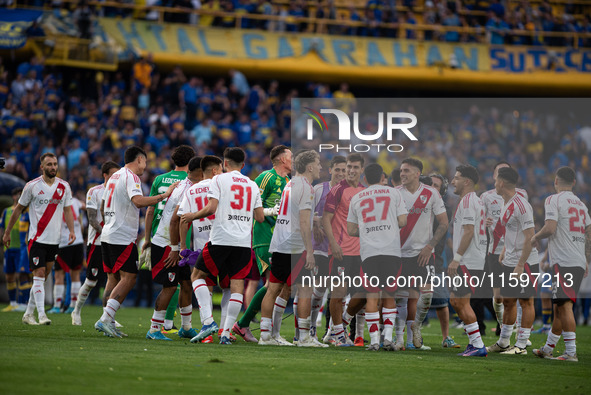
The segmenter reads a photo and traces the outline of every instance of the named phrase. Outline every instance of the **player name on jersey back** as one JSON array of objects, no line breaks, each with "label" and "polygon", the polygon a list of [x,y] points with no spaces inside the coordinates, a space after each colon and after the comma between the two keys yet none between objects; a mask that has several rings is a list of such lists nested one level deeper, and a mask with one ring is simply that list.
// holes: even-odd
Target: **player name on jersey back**
[{"label": "player name on jersey back", "polygon": [[351,200],[347,222],[358,224],[359,228],[360,248],[360,255],[363,260],[373,256],[384,255],[401,257],[401,252],[398,221],[398,217],[408,213],[403,199],[398,190],[383,185],[371,185],[366,189],[356,194]]},{"label": "player name on jersey back", "polygon": [[566,191],[549,196],[545,202],[545,220],[552,220],[557,221],[557,225],[555,233],[549,237],[549,244],[548,244],[550,263],[566,267],[586,267],[585,246],[585,231],[588,226],[591,226],[591,221],[588,210],[584,203],[571,191]]},{"label": "player name on jersey back", "polygon": [[[179,206],[178,215],[180,216],[188,213],[197,212],[204,208],[208,203],[208,198],[207,196],[211,182],[211,179],[205,179],[193,185],[185,191]],[[192,226],[193,246],[194,250],[203,249],[204,245],[209,241],[213,218],[215,220],[215,214],[205,218],[199,219],[192,222]]]},{"label": "player name on jersey back", "polygon": [[210,240],[213,245],[220,245],[244,247],[250,248],[254,209],[262,206],[259,187],[249,178],[237,171],[233,171],[215,176],[212,180],[208,194],[208,199],[218,199],[218,205],[210,234]]},{"label": "player name on jersey back", "polygon": [[139,224],[139,214],[140,210],[134,205],[131,199],[135,196],[143,196],[140,179],[137,175],[127,168],[123,167],[111,176],[107,184],[106,189],[103,195],[105,218],[101,241],[111,244],[122,245],[128,245],[135,242],[138,234]]},{"label": "player name on jersey back", "polygon": [[28,206],[29,210],[30,225],[29,230],[29,240],[44,244],[58,245],[60,241],[62,218],[64,212],[64,208],[72,205],[72,194],[69,184],[65,181],[56,177],[52,185],[48,185],[41,176],[26,184],[19,200],[19,204],[23,206]]}]

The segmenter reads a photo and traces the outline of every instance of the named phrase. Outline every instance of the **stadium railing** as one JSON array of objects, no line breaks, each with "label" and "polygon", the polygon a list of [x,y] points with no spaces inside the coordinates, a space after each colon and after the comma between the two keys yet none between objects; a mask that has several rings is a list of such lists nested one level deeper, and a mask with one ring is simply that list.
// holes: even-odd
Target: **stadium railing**
[{"label": "stadium railing", "polygon": [[[321,31],[330,26],[352,28],[365,28],[369,25],[362,21],[308,17],[300,17],[229,12],[219,11],[153,6],[148,7],[144,5],[121,3],[113,1],[91,1],[87,3],[97,9],[106,7],[130,11],[132,18],[144,20],[147,12],[156,11],[158,15],[158,20],[154,22],[164,23],[164,14],[194,14],[198,16],[210,16],[224,18],[234,21],[233,26],[237,29],[241,28],[243,19],[288,24],[304,24],[308,26],[306,32],[312,33]],[[415,24],[399,23],[385,23],[381,22],[371,25],[375,28],[396,30],[399,38],[407,37],[407,30],[415,33],[411,39],[421,41],[425,40],[425,32],[435,32],[442,34],[449,32],[456,32],[462,35],[472,35],[479,43],[488,43],[488,32],[485,27],[451,26],[434,25],[419,23]],[[507,29],[504,34],[513,36],[530,38],[534,41],[541,41],[547,38],[563,38],[568,40],[568,46],[578,49],[580,39],[591,39],[591,33],[575,32],[538,31]],[[12,7],[31,8],[21,1],[15,0]],[[79,0],[62,0],[62,3],[69,3],[74,10]],[[48,10],[52,9],[51,4],[46,4],[44,8]]]}]

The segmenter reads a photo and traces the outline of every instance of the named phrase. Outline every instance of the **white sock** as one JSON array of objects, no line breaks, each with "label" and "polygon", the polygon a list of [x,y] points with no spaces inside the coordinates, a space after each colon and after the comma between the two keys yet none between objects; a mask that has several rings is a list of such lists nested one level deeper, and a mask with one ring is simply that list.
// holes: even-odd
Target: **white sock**
[{"label": "white sock", "polygon": [[54,284],[53,294],[54,298],[54,305],[53,307],[61,308],[65,291],[65,285],[61,284]]},{"label": "white sock", "polygon": [[190,330],[192,327],[192,306],[190,303],[188,306],[182,307],[180,308],[181,320],[181,327],[185,330]]},{"label": "white sock", "polygon": [[165,320],[164,319],[166,314],[166,310],[162,310],[158,311],[154,310],[153,315],[151,322],[150,333],[152,333],[160,331],[163,325]]},{"label": "white sock", "polygon": [[31,315],[34,313],[35,309],[35,305],[36,305],[35,301],[34,294],[31,293],[28,301],[25,313],[27,315]]},{"label": "white sock", "polygon": [[[272,316],[272,337],[276,337],[280,336],[280,332],[283,315],[287,304],[287,301],[279,296],[275,300]],[[308,327],[309,330],[309,324]]]},{"label": "white sock", "polygon": [[547,353],[551,353],[554,351],[555,347],[559,340],[561,336],[562,335],[555,335],[551,330],[548,334],[546,343],[543,347],[543,351]]},{"label": "white sock", "polygon": [[80,290],[81,286],[81,282],[79,281],[72,281],[71,284],[71,293],[70,291],[71,297],[70,306],[73,307],[75,306],[78,298],[78,294]]},{"label": "white sock", "polygon": [[120,308],[120,303],[114,299],[109,299],[106,306],[104,307],[103,311],[103,315],[102,315],[100,320],[105,323],[110,323],[114,321],[117,310]]},{"label": "white sock", "polygon": [[310,324],[311,320],[309,315],[307,318],[298,318],[298,322],[299,334],[298,341],[304,341],[310,337]]},{"label": "white sock", "polygon": [[173,320],[165,319],[164,318],[164,323],[163,325],[165,330],[171,330],[174,325],[174,324]]},{"label": "white sock", "polygon": [[465,326],[465,329],[468,336],[469,336],[470,342],[475,348],[480,348],[484,347],[484,346],[479,329],[478,322],[473,323]]},{"label": "white sock", "polygon": [[493,306],[496,316],[497,321],[501,326],[502,324],[504,310],[504,306],[502,302],[500,303],[495,302],[493,297]]},{"label": "white sock", "polygon": [[203,325],[210,325],[213,321],[211,303],[211,297],[205,281],[206,280],[199,279],[192,282],[193,291],[196,297],[198,302]]},{"label": "white sock", "polygon": [[414,322],[415,321],[407,320],[406,323],[407,341],[407,343],[412,343],[414,338],[413,335],[413,331],[412,333],[411,327]]},{"label": "white sock", "polygon": [[415,316],[415,321],[421,326],[430,308],[433,296],[433,291],[426,290],[428,291],[421,291],[419,298],[417,302],[417,308]]},{"label": "white sock", "polygon": [[520,305],[519,301],[517,301],[517,314],[516,323],[516,327],[519,328],[521,327],[522,309],[522,308]]},{"label": "white sock", "polygon": [[231,292],[230,288],[226,288],[222,290],[221,311],[221,316],[220,323],[224,323],[227,316],[227,312],[228,304],[229,301],[231,296]]},{"label": "white sock", "polygon": [[74,312],[78,315],[80,314],[81,310],[85,303],[92,289],[96,286],[97,282],[92,280],[86,279],[79,291],[78,294]]},{"label": "white sock", "polygon": [[223,331],[222,336],[229,337],[230,331],[232,327],[236,321],[237,317],[239,314],[242,307],[243,301],[243,294],[237,293],[232,293],[228,305],[227,314],[226,319],[223,325]]},{"label": "white sock", "polygon": [[41,277],[33,277],[32,297],[34,298],[35,305],[37,309],[39,318],[46,316],[45,311],[45,290],[44,286],[45,278]]},{"label": "white sock", "polygon": [[382,308],[383,330],[382,334],[385,340],[393,341],[393,335],[394,323],[396,320],[397,310],[395,309]]},{"label": "white sock", "polygon": [[260,331],[261,331],[260,339],[266,341],[270,340],[271,336],[272,326],[272,322],[271,318],[265,317],[261,317]]},{"label": "white sock", "polygon": [[379,312],[373,312],[369,313],[365,312],[365,318],[370,336],[370,344],[374,345],[375,344],[379,344],[380,336],[379,325],[379,321],[380,317]]},{"label": "white sock", "polygon": [[520,328],[518,332],[517,339],[515,345],[520,348],[526,348],[527,342],[530,336],[531,330],[531,328]]},{"label": "white sock", "polygon": [[322,302],[324,294],[324,292],[320,293],[315,287],[311,300],[311,328],[316,328],[319,314],[320,310],[322,306]]},{"label": "white sock", "polygon": [[407,304],[408,299],[403,297],[397,297],[396,302],[397,308],[396,306],[397,314],[395,324],[396,341],[403,344],[404,336],[404,330],[407,317],[408,313]]},{"label": "white sock", "polygon": [[356,323],[355,334],[355,338],[359,338],[359,337],[363,338],[364,336],[365,323],[366,319],[365,314],[365,309],[361,309],[356,315]]},{"label": "white sock", "polygon": [[353,316],[349,314],[346,310],[343,310],[343,312],[342,319],[344,328],[348,327],[353,317]]},{"label": "white sock", "polygon": [[498,341],[499,346],[504,347],[510,346],[510,342],[514,326],[515,325],[509,325],[503,324],[501,327],[501,332],[500,337]]},{"label": "white sock", "polygon": [[576,333],[574,332],[565,332],[563,331],[562,335],[564,339],[565,347],[566,348],[565,352],[567,355],[574,356],[576,353]]},{"label": "white sock", "polygon": [[332,329],[332,333],[333,337],[338,338],[342,336],[346,336],[345,333],[345,331],[343,327],[343,324],[338,324],[340,325],[333,325]]}]

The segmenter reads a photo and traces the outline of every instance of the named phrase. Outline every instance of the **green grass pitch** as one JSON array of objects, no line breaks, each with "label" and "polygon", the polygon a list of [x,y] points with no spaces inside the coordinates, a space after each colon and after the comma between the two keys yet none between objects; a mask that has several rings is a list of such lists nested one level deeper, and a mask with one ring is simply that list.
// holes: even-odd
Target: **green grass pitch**
[{"label": "green grass pitch", "polygon": [[[216,344],[191,344],[188,339],[180,339],[174,335],[172,342],[147,341],[145,337],[152,311],[144,308],[122,308],[116,317],[130,337],[123,339],[106,338],[92,328],[101,313],[100,307],[86,306],[82,312],[83,327],[72,327],[69,315],[51,315],[51,326],[27,326],[21,323],[22,313],[0,313],[0,394],[171,394],[263,393],[278,394],[294,393],[301,394],[447,393],[462,394],[485,393],[549,393],[588,394],[591,387],[591,327],[577,328],[579,363],[573,363],[538,359],[532,355],[522,356],[491,355],[486,358],[464,358],[456,356],[458,349],[442,349],[438,322],[432,319],[430,327],[424,329],[425,344],[433,347],[432,351],[368,352],[361,348],[300,349],[295,347],[265,347],[245,343],[240,339],[232,347]],[[289,317],[283,322],[282,333],[288,340],[294,333],[293,318]],[[450,329],[456,341],[465,347],[467,338],[458,330]],[[535,348],[545,343],[545,335],[532,335],[531,339]],[[491,333],[484,338],[486,346],[494,343],[495,337]],[[565,351],[562,338],[556,351]],[[194,323],[198,321],[198,311],[193,314]]]}]

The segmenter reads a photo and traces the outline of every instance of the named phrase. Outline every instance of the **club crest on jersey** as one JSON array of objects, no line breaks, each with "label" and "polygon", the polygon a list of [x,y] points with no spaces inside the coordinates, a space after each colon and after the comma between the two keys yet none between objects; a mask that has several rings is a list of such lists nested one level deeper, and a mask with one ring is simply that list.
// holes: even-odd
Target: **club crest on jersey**
[{"label": "club crest on jersey", "polygon": [[345,272],[345,268],[343,267],[338,267],[337,270],[338,270],[338,274],[339,276],[343,276]]},{"label": "club crest on jersey", "polygon": [[318,275],[318,268],[316,265],[312,270],[313,275],[316,275],[314,276]]},{"label": "club crest on jersey", "polygon": [[98,273],[98,268],[93,268],[91,269],[92,275],[96,277]]},{"label": "club crest on jersey", "polygon": [[168,276],[169,282],[173,282],[175,278],[176,274],[171,272],[167,274],[169,275]]},{"label": "club crest on jersey", "polygon": [[60,188],[58,188],[57,191],[58,196],[61,197],[63,194],[64,190]]},{"label": "club crest on jersey", "polygon": [[33,260],[32,258],[34,265],[38,265],[39,263],[39,257],[33,257]]},{"label": "club crest on jersey", "polygon": [[423,195],[420,195],[420,199],[423,204],[425,204],[427,200],[427,196]]}]

